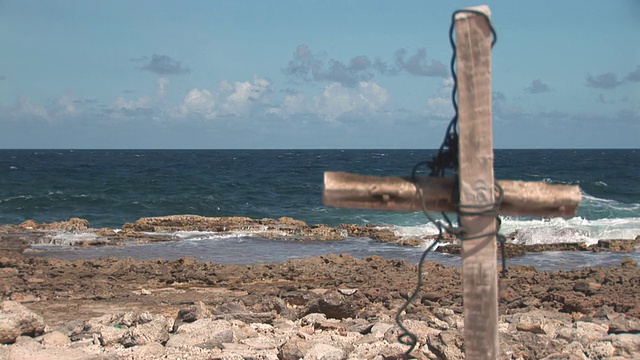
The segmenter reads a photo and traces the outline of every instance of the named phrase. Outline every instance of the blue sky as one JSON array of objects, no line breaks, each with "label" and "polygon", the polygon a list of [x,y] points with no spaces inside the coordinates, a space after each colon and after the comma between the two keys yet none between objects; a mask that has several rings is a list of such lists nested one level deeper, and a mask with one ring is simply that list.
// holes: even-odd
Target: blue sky
[{"label": "blue sky", "polygon": [[[113,1],[0,0],[0,148],[438,148],[451,115],[449,61],[451,52],[447,35],[452,11],[479,3],[464,1],[285,1]],[[496,148],[640,148],[640,29],[640,0],[592,1],[565,1],[496,1],[489,3],[498,40],[493,53],[494,144]]]}]

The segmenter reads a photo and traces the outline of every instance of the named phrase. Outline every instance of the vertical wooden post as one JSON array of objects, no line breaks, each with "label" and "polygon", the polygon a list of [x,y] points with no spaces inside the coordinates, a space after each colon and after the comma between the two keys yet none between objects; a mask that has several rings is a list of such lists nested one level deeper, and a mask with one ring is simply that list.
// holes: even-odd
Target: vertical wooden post
[{"label": "vertical wooden post", "polygon": [[[493,163],[491,92],[491,32],[487,20],[480,14],[462,12],[455,16],[457,63],[459,116],[459,183],[461,212],[478,212],[492,208],[495,201]],[[496,255],[495,216],[472,216],[461,214],[460,224],[464,232],[463,249],[463,283],[465,359],[496,359],[498,355],[498,293]],[[471,9],[490,15],[488,6],[480,6]]]}]

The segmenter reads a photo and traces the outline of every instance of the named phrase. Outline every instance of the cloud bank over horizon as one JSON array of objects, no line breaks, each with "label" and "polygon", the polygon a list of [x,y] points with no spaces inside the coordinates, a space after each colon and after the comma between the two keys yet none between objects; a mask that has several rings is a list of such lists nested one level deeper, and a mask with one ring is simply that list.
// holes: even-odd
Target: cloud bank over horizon
[{"label": "cloud bank over horizon", "polygon": [[[420,147],[427,143],[438,143],[453,113],[451,94],[453,84],[448,63],[451,55],[445,29],[435,40],[414,39],[369,27],[355,43],[349,34],[360,34],[356,27],[344,32],[344,40],[327,31],[326,39],[314,24],[307,33],[302,23],[298,32],[278,33],[270,28],[258,32],[232,27],[237,32],[201,31],[197,26],[184,33],[150,25],[149,31],[131,28],[120,45],[103,54],[84,50],[71,40],[83,33],[73,32],[67,47],[55,52],[45,61],[10,43],[3,47],[11,50],[12,62],[0,61],[0,124],[6,131],[0,138],[7,147],[25,146],[32,147],[42,143],[27,135],[29,131],[60,134],[59,146],[86,143],[77,136],[63,135],[82,131],[88,145],[105,146],[108,136],[122,147],[136,147],[135,141],[122,134],[150,134],[144,142],[152,147],[167,146],[163,136],[171,139],[173,146],[191,147],[189,138],[200,139],[199,146],[232,147],[252,145],[263,147],[313,146],[318,147]],[[640,106],[637,100],[640,89],[640,65],[631,61],[606,67],[605,51],[598,61],[577,64],[568,58],[566,63],[520,65],[509,57],[516,55],[511,34],[498,28],[499,39],[494,55],[493,115],[498,134],[505,130],[509,136],[495,140],[499,147],[532,147],[538,142],[554,147],[590,147],[584,138],[601,147],[640,147],[633,134],[640,138]],[[518,140],[520,130],[540,135]],[[219,21],[205,24],[213,29],[227,25]],[[204,134],[220,138],[209,146]],[[10,28],[25,29],[25,24],[10,22]],[[239,143],[231,139],[239,136],[248,138]],[[18,55],[24,59],[25,67],[21,69]],[[160,17],[170,18],[174,14],[162,13]],[[395,29],[401,29],[402,21],[398,20]],[[279,40],[267,41],[270,34]],[[343,26],[352,26],[345,18]],[[511,21],[503,15],[501,22]],[[588,136],[576,135],[588,131]]]}]

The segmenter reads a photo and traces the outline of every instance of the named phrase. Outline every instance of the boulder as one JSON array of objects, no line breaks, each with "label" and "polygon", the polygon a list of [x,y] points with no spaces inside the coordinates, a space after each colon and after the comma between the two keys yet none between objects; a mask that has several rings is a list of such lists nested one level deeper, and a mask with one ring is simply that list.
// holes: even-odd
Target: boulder
[{"label": "boulder", "polygon": [[629,317],[623,314],[615,314],[618,316],[610,316],[609,319],[610,319],[608,333],[612,334],[623,333],[640,333],[640,319]]},{"label": "boulder", "polygon": [[34,360],[64,359],[65,360],[96,360],[101,358],[94,353],[88,352],[83,349],[60,348],[58,347],[46,348],[31,346],[14,345],[9,349],[7,359]]},{"label": "boulder", "polygon": [[622,259],[621,260],[621,266],[624,268],[632,268],[637,267],[637,261],[636,261],[629,257],[626,258]]},{"label": "boulder", "polygon": [[569,360],[590,360],[585,354],[584,346],[578,342],[571,342],[570,344],[564,345],[560,351],[549,355],[544,357],[542,360],[558,360],[562,359]]},{"label": "boulder", "polygon": [[43,318],[19,303],[12,301],[3,301],[0,305],[0,344],[9,344],[14,342],[16,338],[22,335],[32,336],[30,337],[38,336],[44,333],[45,325]]},{"label": "boulder", "polygon": [[511,322],[510,329],[524,332],[528,332],[536,334],[542,334],[554,338],[560,329],[571,325],[571,319],[569,315],[551,311],[540,310],[536,310],[528,313],[516,314],[506,321]]},{"label": "boulder", "polygon": [[296,360],[304,358],[305,356],[314,345],[310,342],[306,341],[306,340],[299,336],[292,336],[280,347],[278,355],[280,359],[285,360]]},{"label": "boulder", "polygon": [[127,330],[122,328],[118,326],[102,325],[95,325],[90,328],[92,332],[96,332],[98,335],[98,339],[101,345],[106,347],[115,345],[120,343]]},{"label": "boulder", "polygon": [[172,327],[172,332],[176,332],[181,325],[185,323],[191,323],[197,320],[206,318],[211,317],[211,313],[206,307],[204,303],[198,300],[194,305],[184,308],[179,311],[175,320]]},{"label": "boulder", "polygon": [[462,330],[458,329],[452,329],[439,332],[438,334],[432,334],[428,336],[428,349],[440,359],[453,360],[459,360],[464,359],[464,343]]},{"label": "boulder", "polygon": [[407,329],[407,330],[413,334],[417,337],[417,341],[421,344],[426,344],[430,335],[437,335],[440,331],[432,328],[427,325],[424,321],[412,320],[413,319],[404,320],[404,325]]},{"label": "boulder", "polygon": [[594,342],[587,345],[586,352],[589,359],[606,359],[611,357],[615,354],[616,350],[612,343],[607,341],[602,341],[598,342]]},{"label": "boulder", "polygon": [[341,319],[348,318],[355,318],[358,310],[353,307],[353,303],[349,301],[345,301],[345,296],[336,291],[332,291],[325,294],[316,301],[310,303],[307,313],[320,313],[325,314],[327,318]]},{"label": "boulder", "polygon": [[628,253],[634,251],[635,248],[640,245],[640,240],[636,238],[635,240],[627,239],[613,239],[599,240],[597,244],[592,245],[592,251],[597,252],[608,251],[615,252]]},{"label": "boulder", "polygon": [[67,221],[64,221],[47,224],[43,224],[42,227],[49,229],[60,230],[72,232],[78,232],[85,231],[89,228],[89,224],[88,220],[77,218],[71,218]]},{"label": "boulder", "polygon": [[[404,359],[403,355],[408,347],[397,342],[391,343],[384,341],[374,341],[372,342],[362,342],[356,345],[353,351],[349,355],[349,359],[374,359],[378,360],[387,359]],[[419,350],[415,350],[411,353],[412,357],[419,355]]]},{"label": "boulder", "polygon": [[344,350],[334,346],[328,344],[322,343],[317,343],[312,346],[305,354],[304,359],[315,360],[343,360],[346,356]]},{"label": "boulder", "polygon": [[612,334],[603,340],[610,340],[612,345],[616,350],[617,354],[625,357],[632,358],[636,356],[640,355],[640,334]]},{"label": "boulder", "polygon": [[591,343],[598,341],[606,336],[608,328],[607,326],[597,324],[589,322],[577,321],[573,327],[562,327],[557,333],[557,337],[568,342],[576,341],[580,342],[584,347]]},{"label": "boulder", "polygon": [[170,323],[164,316],[146,313],[142,313],[138,319],[138,325],[128,329],[121,337],[120,343],[126,347],[145,345],[153,343],[165,343],[169,338]]},{"label": "boulder", "polygon": [[217,320],[206,318],[197,320],[192,323],[183,324],[168,340],[164,346],[169,347],[198,346],[208,348],[221,347],[223,343],[231,343],[234,339],[234,334],[232,325],[229,321],[223,320]]},{"label": "boulder", "polygon": [[53,331],[42,336],[42,344],[46,347],[63,347],[70,344],[71,340],[64,334],[58,331]]}]

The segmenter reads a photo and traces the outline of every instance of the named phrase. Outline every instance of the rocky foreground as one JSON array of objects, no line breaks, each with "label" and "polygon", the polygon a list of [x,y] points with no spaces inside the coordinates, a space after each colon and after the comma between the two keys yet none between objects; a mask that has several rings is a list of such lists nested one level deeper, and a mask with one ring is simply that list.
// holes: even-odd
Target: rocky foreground
[{"label": "rocky foreground", "polygon": [[[0,341],[0,359],[400,359],[408,347],[397,342],[399,330],[392,318],[415,284],[416,267],[401,261],[389,261],[379,258],[356,259],[337,255],[253,266],[225,266],[188,259],[147,261],[115,258],[77,261],[37,258],[4,252],[0,256]],[[501,351],[505,359],[627,359],[640,358],[640,270],[632,260],[625,260],[620,267],[587,269],[565,272],[538,272],[532,268],[512,268],[503,284],[504,296],[500,305]],[[464,350],[462,308],[459,270],[430,263],[424,267],[427,281],[417,303],[409,307],[404,317],[406,326],[418,336],[418,346],[411,355],[418,359],[462,359]]]},{"label": "rocky foreground", "polygon": [[[401,261],[373,257],[359,260],[347,255],[333,255],[269,264],[237,266],[198,262],[192,259],[142,261],[114,258],[71,261],[30,256],[24,249],[56,228],[66,231],[103,231],[103,239],[139,239],[150,242],[148,232],[170,230],[175,219],[155,218],[124,226],[122,231],[88,229],[83,220],[52,224],[27,223],[0,230],[0,342],[0,359],[401,359],[408,347],[397,341],[400,330],[393,318],[416,284],[417,266]],[[586,268],[574,271],[540,272],[531,267],[511,267],[501,286],[500,319],[501,357],[507,359],[640,359],[640,268],[628,257],[619,266],[608,268]],[[460,269],[427,262],[424,267],[425,283],[417,301],[403,314],[404,325],[417,335],[418,343],[410,357],[421,359],[462,359],[464,351],[461,281]],[[287,225],[281,218],[276,224],[254,224],[265,231],[287,237],[286,228],[303,229],[303,224]],[[212,220],[186,218],[194,227],[215,224]],[[221,231],[229,231],[228,224],[219,224]]]}]

